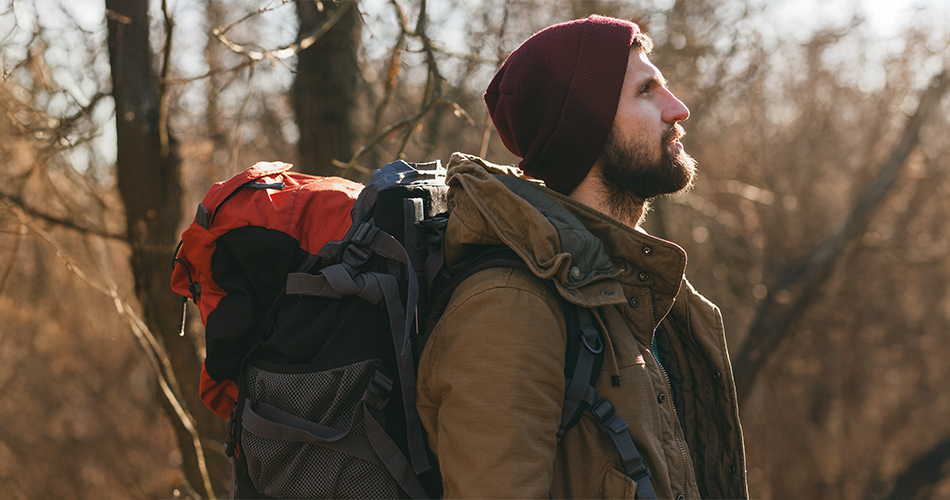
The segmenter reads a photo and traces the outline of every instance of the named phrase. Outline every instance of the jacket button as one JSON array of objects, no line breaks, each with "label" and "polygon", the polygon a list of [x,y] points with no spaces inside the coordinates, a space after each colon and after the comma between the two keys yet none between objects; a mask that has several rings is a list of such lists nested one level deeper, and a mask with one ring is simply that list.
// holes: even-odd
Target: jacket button
[{"label": "jacket button", "polygon": [[737,473],[738,469],[737,469],[736,465],[730,465],[728,469],[728,471],[730,475],[734,475]]},{"label": "jacket button", "polygon": [[719,380],[722,378],[722,375],[720,371],[719,370],[715,370],[713,374],[713,378],[718,381]]},{"label": "jacket button", "polygon": [[684,500],[684,498],[682,494],[678,494],[680,495],[677,495],[676,500]]},{"label": "jacket button", "polygon": [[634,308],[638,306],[639,304],[639,300],[635,297],[634,297],[629,300],[629,305]]},{"label": "jacket button", "polygon": [[640,281],[645,282],[649,280],[649,275],[645,272],[640,272],[638,277]]},{"label": "jacket button", "polygon": [[653,252],[652,248],[649,246],[644,246],[642,250],[643,254],[646,255],[651,255]]},{"label": "jacket button", "polygon": [[662,404],[665,402],[666,398],[665,394],[663,393],[659,393],[657,398],[659,403]]},{"label": "jacket button", "polygon": [[572,267],[570,271],[571,278],[578,279],[581,277],[581,272],[579,268],[577,267]]}]

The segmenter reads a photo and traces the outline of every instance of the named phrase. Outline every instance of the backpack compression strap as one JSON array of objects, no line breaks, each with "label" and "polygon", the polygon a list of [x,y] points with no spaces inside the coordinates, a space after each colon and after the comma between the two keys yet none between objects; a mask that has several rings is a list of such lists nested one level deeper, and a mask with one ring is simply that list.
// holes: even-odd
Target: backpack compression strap
[{"label": "backpack compression strap", "polygon": [[[389,315],[398,368],[398,373],[404,404],[412,469],[418,475],[433,469],[426,454],[421,425],[416,408],[416,385],[409,334],[415,315],[419,292],[418,280],[404,247],[390,235],[369,222],[359,222],[347,237],[350,243],[343,251],[342,262],[325,267],[316,275],[305,273],[289,273],[287,283],[287,294],[310,295],[332,298],[339,298],[345,295],[356,295],[374,304],[382,300],[385,304]],[[394,276],[386,273],[364,272],[360,270],[372,253],[407,266],[409,283],[405,309],[400,298],[398,282]]]}]

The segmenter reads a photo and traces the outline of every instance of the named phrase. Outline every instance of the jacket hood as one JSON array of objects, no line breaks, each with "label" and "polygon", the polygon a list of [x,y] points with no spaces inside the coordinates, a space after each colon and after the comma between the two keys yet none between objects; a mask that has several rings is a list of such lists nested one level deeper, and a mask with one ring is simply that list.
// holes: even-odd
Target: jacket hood
[{"label": "jacket hood", "polygon": [[596,307],[624,302],[623,285],[647,286],[668,299],[670,306],[681,285],[687,255],[679,246],[631,228],[602,213],[545,187],[541,182],[526,179],[516,167],[496,165],[474,156],[455,152],[448,165],[449,204],[450,214],[445,246],[446,261],[450,266],[461,262],[481,245],[506,245],[518,254],[537,277],[553,280],[560,294],[567,300],[586,307]]}]

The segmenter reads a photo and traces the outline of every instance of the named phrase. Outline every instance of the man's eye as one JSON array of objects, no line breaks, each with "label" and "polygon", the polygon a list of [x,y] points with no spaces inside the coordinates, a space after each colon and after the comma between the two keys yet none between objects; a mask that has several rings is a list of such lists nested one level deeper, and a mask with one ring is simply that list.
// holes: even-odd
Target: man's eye
[{"label": "man's eye", "polygon": [[652,85],[646,85],[640,89],[639,94],[644,95],[644,94],[648,94],[652,88]]}]

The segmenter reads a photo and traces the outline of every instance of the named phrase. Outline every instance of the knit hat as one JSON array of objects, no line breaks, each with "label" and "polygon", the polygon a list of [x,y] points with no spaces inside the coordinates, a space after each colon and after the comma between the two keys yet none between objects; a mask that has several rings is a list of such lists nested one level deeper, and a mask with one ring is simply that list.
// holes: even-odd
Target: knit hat
[{"label": "knit hat", "polygon": [[545,181],[548,187],[567,195],[586,177],[605,145],[613,124],[634,36],[640,32],[637,25],[628,21],[595,15],[590,17],[551,26],[534,34],[509,55],[486,90],[484,97],[494,124],[507,149],[522,159],[518,166],[528,175]]}]

